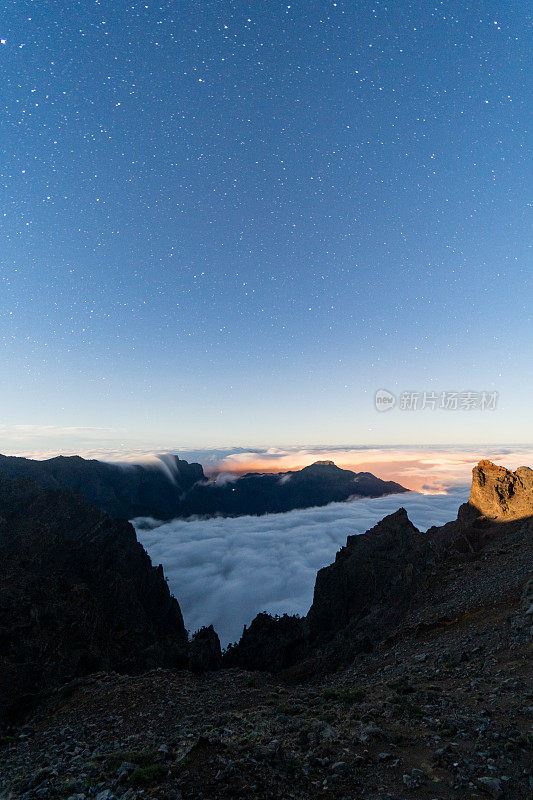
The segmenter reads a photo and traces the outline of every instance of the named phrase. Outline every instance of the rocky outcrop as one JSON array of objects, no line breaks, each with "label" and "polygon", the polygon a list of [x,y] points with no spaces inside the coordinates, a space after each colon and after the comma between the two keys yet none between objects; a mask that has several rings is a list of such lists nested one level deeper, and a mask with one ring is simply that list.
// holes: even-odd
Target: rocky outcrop
[{"label": "rocky outcrop", "polygon": [[419,574],[424,571],[433,560],[432,549],[429,542],[410,521],[403,507],[396,512],[386,517],[364,535],[349,536],[346,545],[338,552],[334,563],[318,572],[315,586],[313,603],[308,615],[311,637],[316,640],[350,627],[353,632],[359,627],[365,636],[371,636],[377,630],[381,633],[399,618],[413,593]]},{"label": "rocky outcrop", "polygon": [[[228,665],[254,669],[284,670],[304,661],[312,661],[315,670],[330,670],[350,662],[359,652],[370,652],[398,633],[409,619],[427,621],[428,614],[422,611],[428,606],[438,608],[440,616],[444,617],[505,600],[519,592],[528,572],[518,571],[498,577],[500,566],[494,571],[495,555],[523,547],[524,555],[532,549],[533,527],[533,497],[530,490],[532,471],[524,466],[513,473],[483,460],[475,469],[469,503],[461,507],[457,520],[422,533],[414,527],[403,508],[385,518],[365,534],[348,537],[346,545],[338,552],[334,563],[318,572],[312,605],[305,619],[290,617],[276,619],[261,613],[245,631],[241,639],[226,655]],[[457,565],[460,570],[471,570],[471,582],[459,583],[464,597],[459,598],[450,577]],[[436,577],[442,574],[450,590],[447,595]]]},{"label": "rocky outcrop", "polygon": [[278,617],[274,617],[266,613],[262,613],[256,616],[249,627],[245,626],[241,639],[238,644],[230,646],[224,654],[223,661],[225,667],[239,667],[251,670],[265,670],[276,672],[283,670],[304,659],[309,649],[309,633],[307,621],[295,616],[285,615]]},{"label": "rocky outcrop", "polygon": [[285,616],[277,619],[263,613],[257,616],[244,632],[240,642],[225,654],[225,665],[254,669],[282,670],[312,656],[333,665],[348,661],[359,652],[369,652],[402,618],[416,590],[419,575],[434,563],[433,543],[411,523],[403,507],[386,517],[366,534],[348,537],[347,544],[338,552],[334,563],[318,572],[315,585],[313,603],[305,619]]},{"label": "rocky outcrop", "polygon": [[331,462],[317,462],[298,471],[274,474],[249,474],[227,481],[207,480],[200,464],[190,463],[169,454],[149,464],[113,464],[84,459],[78,456],[54,458],[42,461],[0,455],[0,478],[29,478],[46,487],[79,491],[85,500],[111,516],[126,519],[148,517],[163,520],[179,517],[224,515],[231,516],[275,513],[345,501],[353,497],[374,497],[409,491],[394,481],[383,481],[369,473],[357,473],[339,468]]},{"label": "rocky outcrop", "polygon": [[190,644],[189,653],[189,668],[196,673],[203,673],[219,669],[222,665],[222,658],[220,642],[219,638],[212,625],[199,629],[193,636]]},{"label": "rocky outcrop", "polygon": [[472,519],[479,516],[483,516],[495,520],[507,521],[529,517],[533,512],[533,469],[523,466],[513,472],[488,460],[481,460],[473,470],[471,490],[467,507],[461,509],[460,518],[465,519]]},{"label": "rocky outcrop", "polygon": [[39,694],[68,680],[100,670],[134,672],[157,666],[185,667],[188,662],[188,639],[178,602],[171,596],[161,567],[153,567],[129,522],[112,519],[86,504],[77,494],[40,487],[30,481],[2,480],[0,484],[0,717],[31,704]]}]

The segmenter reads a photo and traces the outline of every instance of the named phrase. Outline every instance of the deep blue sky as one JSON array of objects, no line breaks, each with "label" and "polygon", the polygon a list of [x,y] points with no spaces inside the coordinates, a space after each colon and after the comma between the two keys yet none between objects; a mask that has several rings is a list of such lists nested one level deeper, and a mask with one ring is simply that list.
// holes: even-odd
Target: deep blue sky
[{"label": "deep blue sky", "polygon": [[[530,241],[527,212],[529,172],[526,133],[529,88],[526,2],[346,2],[254,0],[250,2],[31,2],[12,0],[4,5],[1,24],[1,285],[2,421],[7,442],[12,426],[28,426],[28,442],[41,426],[73,427],[57,445],[76,444],[76,427],[101,428],[124,444],[192,446],[292,443],[522,441],[533,439],[531,416],[533,389]],[[500,407],[494,412],[374,411],[373,392],[382,387],[393,391],[498,390]]]}]

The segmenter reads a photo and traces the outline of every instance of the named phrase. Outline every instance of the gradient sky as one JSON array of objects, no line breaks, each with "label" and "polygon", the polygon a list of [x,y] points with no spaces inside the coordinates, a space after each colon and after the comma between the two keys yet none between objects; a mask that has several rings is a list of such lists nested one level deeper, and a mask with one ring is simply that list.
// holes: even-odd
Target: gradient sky
[{"label": "gradient sky", "polygon": [[[528,190],[531,181],[526,140],[526,110],[530,101],[526,1],[490,2],[279,2],[272,0],[197,2],[31,2],[4,2],[0,24],[1,266],[0,363],[2,383],[1,449],[25,448],[43,441],[59,450],[81,447],[83,442],[141,447],[293,444],[503,442],[532,442],[533,340]],[[380,387],[394,391],[498,391],[498,408],[492,411],[375,411],[373,397]]]}]

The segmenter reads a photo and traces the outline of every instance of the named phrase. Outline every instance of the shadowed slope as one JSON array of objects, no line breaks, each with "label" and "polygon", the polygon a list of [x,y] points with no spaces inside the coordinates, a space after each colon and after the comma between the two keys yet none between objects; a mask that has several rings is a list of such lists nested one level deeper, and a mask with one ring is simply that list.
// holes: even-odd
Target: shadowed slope
[{"label": "shadowed slope", "polygon": [[170,594],[161,567],[155,568],[141,545],[137,542],[134,530],[127,521],[113,520],[91,507],[75,494],[42,488],[29,481],[5,481],[0,482],[0,714],[23,708],[26,701],[43,690],[75,677],[99,670],[135,671],[154,666],[183,666],[187,664],[188,638],[178,603]]}]

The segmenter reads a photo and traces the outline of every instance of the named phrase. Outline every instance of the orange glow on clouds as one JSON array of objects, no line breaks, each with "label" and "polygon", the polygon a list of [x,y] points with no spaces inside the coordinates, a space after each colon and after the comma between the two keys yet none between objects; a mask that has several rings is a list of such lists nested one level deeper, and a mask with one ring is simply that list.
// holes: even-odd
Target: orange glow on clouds
[{"label": "orange glow on clouds", "polygon": [[359,472],[370,472],[385,480],[394,480],[415,491],[434,494],[444,492],[452,486],[470,482],[472,468],[483,458],[487,458],[512,469],[533,463],[533,448],[502,448],[480,446],[474,450],[453,450],[396,448],[390,449],[344,449],[276,450],[272,449],[264,453],[238,453],[227,456],[218,463],[216,470],[240,474],[248,472],[279,472],[300,469],[318,460],[332,460],[337,466]]}]

